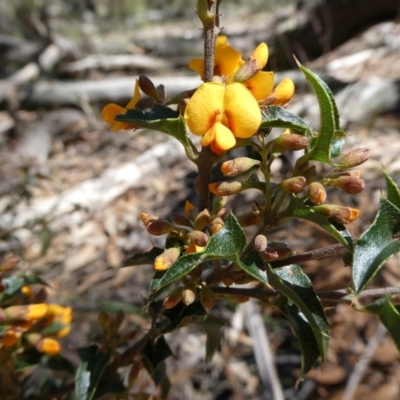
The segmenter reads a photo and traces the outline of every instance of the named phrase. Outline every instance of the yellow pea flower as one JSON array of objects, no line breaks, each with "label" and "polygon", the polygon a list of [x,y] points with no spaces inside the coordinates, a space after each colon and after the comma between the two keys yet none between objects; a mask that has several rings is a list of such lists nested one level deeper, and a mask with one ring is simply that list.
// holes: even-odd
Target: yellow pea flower
[{"label": "yellow pea flower", "polygon": [[[239,70],[245,67],[247,63],[250,63],[248,69],[244,75],[248,74],[252,69],[253,71],[248,79],[240,79],[240,82],[251,92],[258,102],[265,104],[284,105],[291,99],[294,93],[294,84],[290,79],[286,79],[274,89],[274,76],[273,72],[267,71],[261,71],[267,63],[268,59],[268,46],[264,43],[259,44],[252,54],[247,62],[241,58],[241,54],[229,45],[226,36],[217,36],[214,57],[214,75],[223,76],[225,84],[229,85],[237,80],[235,74],[241,75]],[[199,73],[202,79],[204,77],[204,59],[194,59],[189,62],[189,68]]]},{"label": "yellow pea flower", "polygon": [[119,114],[124,114],[130,109],[134,109],[137,104],[141,98],[139,88],[139,84],[138,80],[136,80],[133,97],[130,101],[125,108],[113,103],[108,104],[103,108],[102,112],[102,116],[103,120],[112,125],[111,129],[115,131],[122,130],[130,129],[134,129],[138,128],[138,127],[129,123],[117,121],[113,119]]},{"label": "yellow pea flower", "polygon": [[240,83],[236,82],[226,86],[215,82],[211,82],[202,84],[192,97],[185,111],[185,120],[192,133],[196,135],[203,136],[201,140],[202,147],[210,145],[213,152],[219,154],[234,147],[236,143],[236,138],[248,138],[254,135],[257,131],[261,122],[261,113],[257,101],[247,88]]}]

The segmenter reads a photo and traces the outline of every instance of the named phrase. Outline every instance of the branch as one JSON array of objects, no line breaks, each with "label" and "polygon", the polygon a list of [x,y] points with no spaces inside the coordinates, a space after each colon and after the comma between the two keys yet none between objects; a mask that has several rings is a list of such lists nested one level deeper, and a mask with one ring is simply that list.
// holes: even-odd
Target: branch
[{"label": "branch", "polygon": [[[387,287],[389,288],[384,288],[364,290],[363,292],[356,296],[348,291],[347,289],[343,289],[332,291],[316,291],[317,296],[322,300],[338,302],[352,303],[355,297],[360,300],[369,297],[381,297],[388,294],[400,294],[400,287]],[[280,293],[272,289],[258,288],[249,288],[227,287],[219,287],[214,286],[210,287],[215,296],[220,298],[237,296],[242,297],[254,298],[265,301],[269,297],[276,296]]]}]

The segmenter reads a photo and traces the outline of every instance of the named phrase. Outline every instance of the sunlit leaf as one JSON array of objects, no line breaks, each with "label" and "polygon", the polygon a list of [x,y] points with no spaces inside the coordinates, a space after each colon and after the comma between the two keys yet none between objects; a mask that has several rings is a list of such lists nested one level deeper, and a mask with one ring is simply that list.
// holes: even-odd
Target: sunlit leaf
[{"label": "sunlit leaf", "polygon": [[393,241],[392,236],[396,233],[400,231],[400,210],[389,201],[383,198],[381,198],[377,214],[373,222],[368,229],[360,237],[356,243],[354,254],[353,271],[353,281],[356,294],[360,293],[376,274],[380,269],[385,261],[396,253],[400,251],[400,240]]}]

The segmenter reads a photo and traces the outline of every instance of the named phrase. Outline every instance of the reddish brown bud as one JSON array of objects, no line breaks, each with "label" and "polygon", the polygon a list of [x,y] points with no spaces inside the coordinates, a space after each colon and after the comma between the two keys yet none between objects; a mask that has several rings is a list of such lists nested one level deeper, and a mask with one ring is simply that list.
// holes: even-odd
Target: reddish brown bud
[{"label": "reddish brown bud", "polygon": [[176,306],[181,300],[182,292],[183,288],[181,287],[177,287],[166,297],[163,303],[163,304],[166,309],[170,309]]},{"label": "reddish brown bud", "polygon": [[209,209],[205,209],[201,211],[196,217],[193,224],[193,228],[200,231],[202,230],[209,224],[210,220],[210,214],[208,210]]},{"label": "reddish brown bud", "polygon": [[169,221],[162,219],[158,219],[146,225],[146,228],[149,233],[155,236],[159,236],[164,234],[169,233],[173,230],[173,226]]},{"label": "reddish brown bud", "polygon": [[172,222],[176,225],[178,225],[188,227],[192,227],[192,222],[184,215],[180,213],[175,212],[171,214],[171,216]]},{"label": "reddish brown bud", "polygon": [[337,168],[342,169],[346,169],[355,167],[362,164],[367,161],[370,155],[370,153],[369,149],[363,148],[359,149],[357,149],[350,152],[344,155],[341,159],[337,165]]},{"label": "reddish brown bud", "polygon": [[283,260],[291,256],[292,252],[290,248],[284,243],[280,242],[270,242],[268,248],[270,248],[276,252],[277,254],[277,259],[275,260]]},{"label": "reddish brown bud", "polygon": [[260,253],[262,259],[267,262],[271,262],[277,260],[279,256],[277,251],[274,249],[269,247]]},{"label": "reddish brown bud", "polygon": [[286,133],[282,134],[282,135],[275,139],[275,143],[289,150],[301,150],[307,147],[308,145],[308,139],[304,136],[296,134]]},{"label": "reddish brown bud", "polygon": [[164,271],[170,267],[179,257],[180,253],[180,249],[173,247],[168,249],[167,249],[157,257],[156,258],[154,262],[154,269],[157,271]]},{"label": "reddish brown bud", "polygon": [[196,245],[196,246],[205,247],[209,239],[207,235],[204,232],[196,230],[193,230],[187,234],[187,236],[190,242]]},{"label": "reddish brown bud", "polygon": [[155,86],[153,83],[147,76],[142,75],[140,76],[139,77],[138,82],[139,86],[143,93],[144,93],[151,98],[155,100],[157,100],[157,94]]},{"label": "reddish brown bud", "polygon": [[202,286],[202,288],[200,290],[200,300],[203,305],[208,308],[213,308],[215,304],[215,297],[211,289],[207,286]]},{"label": "reddish brown bud", "polygon": [[330,180],[329,185],[329,186],[333,185],[338,187],[344,191],[345,192],[351,194],[358,194],[362,192],[365,186],[365,184],[363,180],[359,178],[350,176],[340,176],[340,177]]},{"label": "reddish brown bud", "polygon": [[308,185],[307,189],[309,198],[311,202],[318,205],[325,201],[326,197],[326,192],[324,187],[321,183],[317,182],[313,182]]},{"label": "reddish brown bud", "polygon": [[267,247],[267,239],[265,235],[260,234],[256,236],[254,240],[254,245],[255,249],[257,252],[261,252],[265,250]]},{"label": "reddish brown bud", "polygon": [[306,179],[302,176],[297,176],[284,180],[280,185],[280,187],[284,190],[290,193],[298,193],[302,192],[305,188],[307,184]]},{"label": "reddish brown bud", "polygon": [[243,184],[242,182],[235,181],[231,181],[229,182],[218,182],[209,184],[209,188],[210,192],[218,196],[227,196],[239,193],[245,189],[246,188]]},{"label": "reddish brown bud", "polygon": [[233,177],[243,173],[249,170],[256,165],[260,165],[260,161],[256,160],[246,157],[240,157],[235,159],[224,162],[221,166],[221,172],[226,176]]},{"label": "reddish brown bud", "polygon": [[313,207],[314,210],[322,214],[334,222],[342,224],[347,224],[357,219],[359,214],[359,210],[344,206],[334,205],[326,204],[328,205],[322,205]]},{"label": "reddish brown bud", "polygon": [[185,305],[189,305],[193,303],[196,297],[197,288],[197,284],[193,281],[188,282],[183,288],[181,296],[182,301]]}]

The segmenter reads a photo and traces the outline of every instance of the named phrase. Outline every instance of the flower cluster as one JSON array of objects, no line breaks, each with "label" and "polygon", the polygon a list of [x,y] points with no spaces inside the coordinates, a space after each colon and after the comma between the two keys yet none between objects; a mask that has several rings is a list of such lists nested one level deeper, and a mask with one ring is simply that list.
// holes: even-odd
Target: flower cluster
[{"label": "flower cluster", "polygon": [[[29,284],[22,286],[24,279],[22,278],[13,277],[12,282],[17,288],[10,295],[5,291],[11,283],[10,279],[1,279],[0,285],[3,289],[3,296],[0,303],[0,354],[6,354],[10,355],[15,351],[20,351],[21,348],[28,349],[33,347],[44,354],[53,355],[58,354],[61,350],[61,345],[57,339],[64,337],[70,332],[72,317],[72,308],[45,302],[46,292],[44,288],[34,292]],[[8,271],[12,260],[15,268],[18,258],[14,256],[5,260],[0,267],[0,271]],[[21,285],[18,289],[17,283]]]}]

